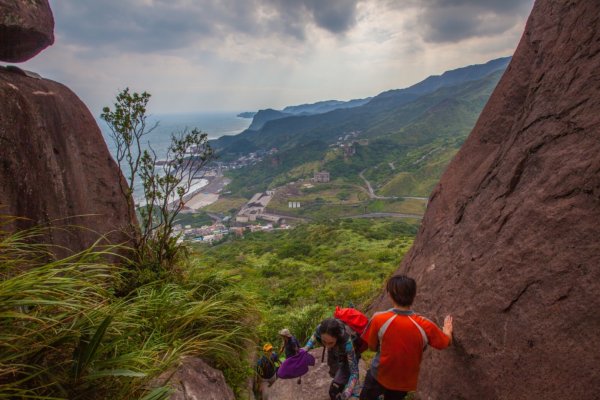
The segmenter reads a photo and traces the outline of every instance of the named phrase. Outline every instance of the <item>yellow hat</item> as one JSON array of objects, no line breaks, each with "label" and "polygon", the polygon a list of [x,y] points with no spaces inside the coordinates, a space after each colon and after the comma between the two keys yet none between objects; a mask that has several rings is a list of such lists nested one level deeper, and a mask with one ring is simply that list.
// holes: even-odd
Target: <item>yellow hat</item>
[{"label": "yellow hat", "polygon": [[269,343],[266,343],[263,347],[263,351],[267,352],[268,351],[272,350],[273,346]]}]

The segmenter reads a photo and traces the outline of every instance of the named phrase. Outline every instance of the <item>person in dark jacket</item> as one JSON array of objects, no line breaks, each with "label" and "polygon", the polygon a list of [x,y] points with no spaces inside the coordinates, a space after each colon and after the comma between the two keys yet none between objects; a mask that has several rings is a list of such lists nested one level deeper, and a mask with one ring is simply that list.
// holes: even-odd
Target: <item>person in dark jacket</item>
[{"label": "person in dark jacket", "polygon": [[255,386],[258,392],[258,399],[266,400],[267,398],[265,391],[266,388],[271,386],[277,380],[277,369],[279,365],[279,358],[277,353],[272,351],[273,347],[270,343],[266,343],[263,347],[263,355],[258,360],[256,366],[256,375]]},{"label": "person in dark jacket", "polygon": [[304,347],[307,351],[319,344],[323,345],[327,350],[328,354],[327,363],[329,367],[329,374],[333,379],[329,389],[329,396],[331,400],[347,400],[352,396],[354,389],[358,382],[359,376],[358,361],[350,334],[347,332],[346,327],[342,322],[334,318],[328,318],[322,321]]},{"label": "person in dark jacket", "polygon": [[279,334],[282,338],[283,343],[279,351],[280,354],[285,351],[285,355],[286,359],[294,356],[299,353],[300,345],[298,341],[291,333],[286,327],[279,332]]}]

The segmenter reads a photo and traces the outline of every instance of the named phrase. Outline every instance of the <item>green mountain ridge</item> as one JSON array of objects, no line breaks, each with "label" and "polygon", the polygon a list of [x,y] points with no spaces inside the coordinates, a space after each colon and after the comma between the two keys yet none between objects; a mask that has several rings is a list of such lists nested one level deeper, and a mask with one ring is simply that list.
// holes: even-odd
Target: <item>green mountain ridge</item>
[{"label": "green mountain ridge", "polygon": [[351,108],[363,105],[370,101],[373,98],[369,97],[362,99],[353,99],[348,101],[330,100],[321,101],[314,103],[297,105],[295,106],[287,106],[282,111],[286,113],[290,113],[299,115],[318,114],[325,113],[336,109],[345,108]]},{"label": "green mountain ridge", "polygon": [[254,116],[251,125],[246,129],[249,131],[257,131],[261,129],[266,122],[275,120],[292,116],[292,114],[272,109],[266,109],[264,110],[259,110]]},{"label": "green mountain ridge", "polygon": [[[241,152],[249,153],[258,149],[268,149],[274,147],[283,147],[290,148],[302,141],[312,140],[316,139],[330,141],[349,131],[361,131],[371,129],[372,125],[381,121],[383,115],[389,115],[395,113],[399,107],[417,100],[421,97],[449,87],[459,86],[469,82],[480,80],[490,73],[505,69],[510,59],[509,57],[490,61],[485,64],[469,66],[446,72],[439,76],[431,76],[416,84],[405,89],[390,90],[379,94],[363,105],[356,107],[344,109],[338,109],[321,114],[287,116],[282,112],[274,110],[266,110],[256,115],[257,123],[253,123],[249,129],[233,137],[223,138],[218,139],[210,144],[222,155]],[[238,146],[236,142],[241,140],[254,144],[250,147]]]},{"label": "green mountain ridge", "polygon": [[[378,194],[384,196],[428,196],[447,165],[471,130],[491,93],[502,75],[504,70],[498,70],[480,79],[444,88],[379,113],[369,113],[364,106],[355,108],[352,117],[328,130],[316,129],[293,133],[274,128],[298,117],[268,122],[269,129],[254,133],[265,135],[261,139],[248,137],[245,145],[260,148],[262,142],[281,149],[278,154],[254,166],[229,173],[233,180],[230,186],[232,192],[248,196],[254,192],[277,186],[297,179],[310,177],[310,171],[300,175],[289,172],[315,162],[321,168],[329,171],[333,179],[340,179],[360,185],[364,184],[358,176],[362,170]],[[328,145],[349,130],[361,130],[360,139],[369,139],[368,146],[355,145],[355,154],[351,157],[346,157]],[[340,110],[331,113],[347,114],[349,110]]]}]

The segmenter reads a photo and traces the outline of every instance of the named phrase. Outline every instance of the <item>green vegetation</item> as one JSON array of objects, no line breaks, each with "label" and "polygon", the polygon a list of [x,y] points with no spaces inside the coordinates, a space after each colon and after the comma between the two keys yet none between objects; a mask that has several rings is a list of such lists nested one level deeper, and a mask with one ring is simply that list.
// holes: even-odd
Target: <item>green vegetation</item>
[{"label": "green vegetation", "polygon": [[[382,212],[419,215],[423,215],[426,207],[426,200],[420,199],[407,199],[401,198],[391,199],[370,199],[365,188],[354,184],[343,183],[340,179],[332,182],[306,185],[301,184],[289,185],[285,188],[279,190],[269,204],[268,211],[278,214],[315,220],[350,217],[368,213],[378,213]],[[288,207],[288,201],[300,202],[301,207],[293,209]]]},{"label": "green vegetation", "polygon": [[[433,143],[408,150],[402,157],[385,163],[381,163],[366,171],[364,175],[371,183],[379,195],[386,196],[415,196],[428,197],[440,178],[447,165],[458,151],[467,135],[466,134],[453,138],[436,139]],[[391,161],[393,168],[389,165]]]},{"label": "green vegetation", "polygon": [[[11,226],[12,218],[0,219],[0,399],[166,399],[171,389],[161,386],[155,379],[178,365],[184,356],[199,356],[223,371],[230,384],[239,394],[250,372],[246,354],[256,341],[256,330],[260,315],[253,296],[232,279],[216,272],[205,272],[189,261],[186,250],[173,235],[173,226],[183,206],[182,199],[191,187],[192,179],[212,155],[205,135],[196,130],[172,137],[165,164],[159,170],[155,153],[141,148],[141,140],[151,129],[146,128],[146,108],[150,95],[131,93],[126,89],[117,96],[114,112],[105,107],[102,116],[112,130],[119,165],[128,176],[129,187],[119,180],[121,192],[133,215],[134,205],[131,187],[138,178],[143,184],[146,204],[136,209],[142,223],[138,227],[132,214],[129,219],[132,248],[92,246],[89,250],[56,260],[54,247],[41,244],[53,232],[41,229],[13,232],[3,231],[3,226]],[[202,220],[205,216],[182,216],[179,221]]]},{"label": "green vegetation", "polygon": [[233,180],[227,187],[233,197],[241,197],[250,198],[254,193],[266,190],[267,188],[281,185],[298,179],[304,177],[312,176],[312,171],[292,171],[297,167],[303,164],[320,160],[325,154],[327,147],[323,142],[317,140],[298,146],[292,150],[282,151],[253,166],[237,170],[229,171],[225,174]]},{"label": "green vegetation", "polygon": [[278,343],[277,330],[287,326],[303,342],[320,320],[333,312],[335,305],[347,305],[350,301],[358,307],[365,307],[378,294],[386,277],[396,269],[406,251],[410,248],[417,227],[400,221],[356,219],[347,219],[300,225],[293,230],[270,233],[254,233],[214,247],[197,247],[198,252],[192,254],[193,261],[208,271],[219,271],[238,281],[246,291],[254,293],[258,298],[263,318],[258,330],[261,340]]},{"label": "green vegetation", "polygon": [[196,227],[213,224],[213,219],[205,212],[195,212],[193,213],[180,213],[174,221],[174,224],[179,224],[184,226],[189,225]]},{"label": "green vegetation", "polygon": [[51,247],[37,244],[45,232],[39,229],[14,233],[0,232],[0,399],[135,399],[165,399],[170,391],[165,387],[151,388],[150,382],[168,369],[176,366],[183,356],[192,355],[204,357],[226,373],[234,387],[240,389],[248,369],[239,358],[256,339],[255,334],[258,316],[254,298],[231,278],[219,273],[203,271],[191,264],[181,266],[184,278],[170,282],[158,281],[138,287],[125,297],[118,297],[114,294],[123,277],[123,269],[105,261],[124,249],[94,247],[81,253],[57,260],[53,259]]},{"label": "green vegetation", "polygon": [[228,197],[220,196],[218,200],[214,203],[203,208],[203,210],[207,212],[222,213],[227,213],[232,214],[236,212],[245,202],[246,204],[247,199],[239,197]]}]

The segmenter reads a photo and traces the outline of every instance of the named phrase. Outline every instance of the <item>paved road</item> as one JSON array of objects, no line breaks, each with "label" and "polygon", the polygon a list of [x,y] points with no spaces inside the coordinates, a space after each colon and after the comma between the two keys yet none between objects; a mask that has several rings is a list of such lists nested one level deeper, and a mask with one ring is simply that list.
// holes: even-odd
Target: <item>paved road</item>
[{"label": "paved road", "polygon": [[364,170],[359,173],[360,178],[366,183],[368,191],[369,197],[372,199],[400,199],[398,198],[407,199],[414,199],[419,200],[428,201],[427,197],[404,196],[388,196],[390,197],[376,195],[369,181],[364,177],[363,172],[365,172],[365,170]]},{"label": "paved road", "polygon": [[363,172],[366,170],[364,170],[359,173],[360,178],[363,179],[367,186],[369,197],[372,199],[386,199],[389,197],[384,197],[376,195],[369,181],[364,177]]},{"label": "paved road", "polygon": [[422,215],[395,213],[382,212],[380,213],[372,213],[341,217],[342,219],[353,218],[382,218],[386,217],[405,218],[422,219],[423,217]]}]

